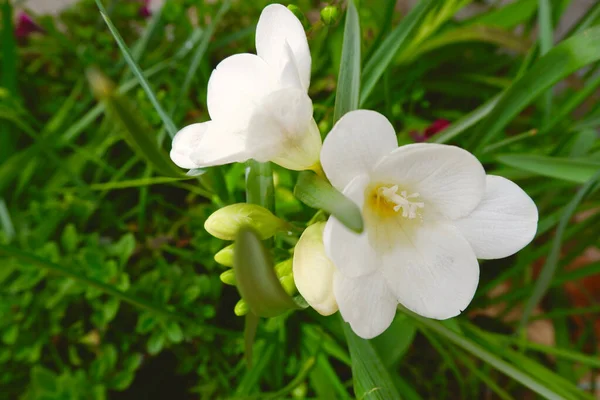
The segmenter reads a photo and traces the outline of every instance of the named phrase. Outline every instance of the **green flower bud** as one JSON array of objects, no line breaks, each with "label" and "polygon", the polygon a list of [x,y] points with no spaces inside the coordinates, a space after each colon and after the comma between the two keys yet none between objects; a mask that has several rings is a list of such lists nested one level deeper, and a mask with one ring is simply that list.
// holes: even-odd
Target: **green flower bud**
[{"label": "green flower bud", "polygon": [[339,309],[333,291],[333,279],[335,271],[335,267],[326,254],[323,242],[323,233],[326,222],[320,222],[310,226],[304,231],[296,245],[294,252],[293,263],[293,277],[298,291],[304,298],[309,305],[322,315],[330,315],[334,313]]},{"label": "green flower bud", "polygon": [[224,284],[235,286],[236,284],[236,280],[235,273],[233,269],[231,269],[224,272],[220,275],[220,279]]},{"label": "green flower bud", "polygon": [[235,240],[237,234],[240,228],[249,226],[257,232],[262,241],[269,238],[279,231],[286,230],[289,225],[287,222],[275,216],[268,210],[258,205],[243,203],[238,203],[221,208],[212,214],[206,221],[204,226],[207,232],[216,237],[223,240]]},{"label": "green flower bud", "polygon": [[89,83],[91,87],[93,93],[96,98],[102,100],[106,99],[112,96],[115,91],[115,86],[113,82],[97,68],[91,68],[86,71],[86,75]]},{"label": "green flower bud", "polygon": [[305,29],[308,25],[308,21],[301,9],[296,5],[292,4],[291,4],[286,7],[298,18],[298,19],[302,24]]},{"label": "green flower bud", "polygon": [[320,14],[321,18],[321,19],[325,25],[329,26],[334,24],[338,22],[340,15],[340,11],[338,7],[334,6],[327,6],[322,9]]},{"label": "green flower bud", "polygon": [[233,267],[234,248],[234,244],[231,244],[222,249],[218,252],[215,254],[214,259],[216,262],[226,267]]},{"label": "green flower bud", "polygon": [[280,278],[279,279],[280,282],[285,291],[288,295],[293,296],[296,292],[296,288],[294,280],[294,277],[291,275],[287,275]]},{"label": "green flower bud", "polygon": [[292,259],[288,259],[277,264],[274,269],[276,274],[278,278],[282,278],[282,277],[291,275],[292,273],[292,268],[293,266]]},{"label": "green flower bud", "polygon": [[249,312],[249,308],[246,302],[242,299],[240,299],[236,304],[234,308],[234,311],[235,315],[239,316],[243,316],[247,314]]}]

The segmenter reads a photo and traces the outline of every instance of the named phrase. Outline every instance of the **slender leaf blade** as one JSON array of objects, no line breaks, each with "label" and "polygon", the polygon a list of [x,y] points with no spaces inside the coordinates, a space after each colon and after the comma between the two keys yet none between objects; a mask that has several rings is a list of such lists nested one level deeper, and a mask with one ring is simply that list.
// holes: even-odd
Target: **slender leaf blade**
[{"label": "slender leaf blade", "polygon": [[501,132],[519,112],[549,88],[567,76],[581,68],[600,59],[600,27],[594,27],[578,34],[562,42],[537,61],[528,71],[515,81],[503,94],[494,108],[480,125],[475,133],[476,137],[481,138],[480,146],[484,145]]},{"label": "slender leaf blade", "polygon": [[435,3],[433,0],[421,0],[387,37],[374,53],[365,66],[362,76],[362,84],[360,100],[360,105],[364,104],[372,92],[376,84],[394,59],[409,36],[414,32],[416,28]]},{"label": "slender leaf blade", "polygon": [[349,0],[346,15],[342,53],[337,85],[334,115],[334,123],[338,121],[345,113],[357,109],[359,104],[360,87],[361,51],[361,36],[359,18],[357,9],[353,0]]},{"label": "slender leaf blade", "polygon": [[389,373],[370,342],[357,336],[347,323],[343,322],[344,331],[349,347],[352,363],[352,371],[354,386],[355,397],[358,399],[370,400],[371,399],[401,399],[391,378]]},{"label": "slender leaf blade", "polygon": [[140,85],[144,90],[153,106],[161,118],[165,127],[171,138],[174,137],[178,130],[177,128],[169,116],[162,107],[141,70],[134,59],[131,53],[117,29],[112,22],[103,5],[101,0],[96,0],[96,3],[100,11],[101,15],[120,49],[127,63],[137,79],[138,79]]},{"label": "slender leaf blade", "polygon": [[582,159],[562,158],[539,155],[519,154],[508,154],[506,155],[500,155],[496,157],[499,162],[508,166],[547,177],[564,180],[577,183],[586,183],[600,168],[600,161]]}]

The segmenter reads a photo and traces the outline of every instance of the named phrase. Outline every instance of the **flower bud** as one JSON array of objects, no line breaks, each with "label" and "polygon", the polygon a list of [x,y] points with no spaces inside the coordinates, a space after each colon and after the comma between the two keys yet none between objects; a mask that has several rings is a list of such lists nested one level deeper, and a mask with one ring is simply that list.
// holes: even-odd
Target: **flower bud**
[{"label": "flower bud", "polygon": [[297,288],[296,288],[293,276],[289,275],[285,276],[282,276],[279,280],[286,293],[290,296],[293,296],[296,292]]},{"label": "flower bud", "polygon": [[245,299],[240,299],[236,304],[234,308],[234,311],[235,315],[239,316],[243,316],[247,314],[249,312],[249,308],[247,304],[244,300]]},{"label": "flower bud", "polygon": [[308,21],[301,9],[296,5],[292,4],[291,4],[286,7],[298,18],[298,19],[306,30],[308,23]]},{"label": "flower bud", "polygon": [[225,284],[235,286],[236,284],[236,280],[235,273],[233,269],[229,269],[221,274],[220,276],[220,280]]},{"label": "flower bud", "polygon": [[339,309],[333,293],[333,278],[335,271],[335,267],[325,253],[323,241],[323,231],[325,226],[325,222],[321,222],[309,226],[302,234],[295,248],[293,260],[293,275],[295,283],[299,293],[303,296],[307,303],[322,315],[331,315]]},{"label": "flower bud", "polygon": [[321,18],[321,19],[325,25],[329,26],[335,24],[339,20],[340,14],[339,8],[335,6],[327,6],[322,9],[320,14]]},{"label": "flower bud", "polygon": [[93,93],[96,98],[100,100],[104,100],[110,97],[114,94],[115,90],[115,86],[113,82],[97,68],[91,68],[86,71],[86,75],[90,85]]},{"label": "flower bud", "polygon": [[273,236],[278,231],[284,230],[288,227],[288,223],[272,214],[269,210],[254,204],[238,203],[221,208],[212,214],[206,221],[204,226],[207,232],[216,237],[223,240],[235,240],[236,236],[240,228],[249,226],[257,232],[261,240],[267,239]]},{"label": "flower bud", "polygon": [[234,244],[232,244],[225,247],[215,254],[214,259],[217,263],[226,267],[233,267],[234,248]]},{"label": "flower bud", "polygon": [[292,268],[293,264],[292,259],[288,259],[277,264],[274,269],[276,274],[278,278],[283,278],[281,277],[292,275]]}]

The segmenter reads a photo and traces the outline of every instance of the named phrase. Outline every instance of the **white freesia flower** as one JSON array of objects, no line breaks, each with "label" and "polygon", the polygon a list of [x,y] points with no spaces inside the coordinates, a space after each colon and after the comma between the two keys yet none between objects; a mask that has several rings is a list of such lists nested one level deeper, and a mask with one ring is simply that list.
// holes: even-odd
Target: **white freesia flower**
[{"label": "white freesia flower", "polygon": [[323,238],[326,251],[336,268],[333,285],[333,292],[343,318],[360,337],[371,338],[380,335],[390,324],[394,317],[398,303],[422,316],[438,319],[450,318],[462,312],[473,298],[479,279],[478,259],[493,259],[509,256],[527,245],[534,237],[537,228],[538,212],[531,198],[513,182],[498,176],[486,175],[481,163],[469,152],[454,146],[422,143],[398,147],[394,129],[385,117],[375,112],[361,110],[347,113],[334,127],[325,140],[321,154],[322,166],[331,183],[357,204],[363,212],[365,231],[360,235],[349,230],[333,217],[328,220]]},{"label": "white freesia flower", "polygon": [[321,146],[321,140],[318,128],[312,116],[313,112],[312,102],[307,94],[310,81],[311,58],[305,32],[299,20],[285,7],[279,4],[273,4],[266,7],[261,14],[256,31],[257,54],[237,54],[224,59],[212,73],[208,83],[207,105],[211,121],[189,125],[176,134],[172,144],[171,158],[180,167],[189,169],[244,161],[252,158],[262,162],[272,161],[288,169],[300,170],[317,168]]}]

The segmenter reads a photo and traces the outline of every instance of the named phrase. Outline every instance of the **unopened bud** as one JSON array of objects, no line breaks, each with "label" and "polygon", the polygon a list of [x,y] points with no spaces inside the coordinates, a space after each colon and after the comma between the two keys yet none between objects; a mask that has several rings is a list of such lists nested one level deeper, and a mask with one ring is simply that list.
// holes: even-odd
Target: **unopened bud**
[{"label": "unopened bud", "polygon": [[220,275],[220,279],[224,284],[235,286],[236,284],[236,280],[235,273],[233,269],[231,269],[224,272]]},{"label": "unopened bud", "polygon": [[332,25],[338,22],[340,15],[340,11],[338,7],[334,6],[325,6],[321,11],[320,15],[323,22],[326,26]]},{"label": "unopened bud", "polygon": [[331,315],[339,309],[333,293],[333,279],[335,267],[326,254],[323,242],[323,232],[326,222],[321,222],[309,226],[302,234],[294,250],[293,265],[293,277],[298,291],[304,298],[309,305],[322,315]]},{"label": "unopened bud", "polygon": [[276,265],[274,269],[277,276],[279,278],[286,276],[292,275],[292,269],[293,263],[291,258],[289,259],[281,262],[277,264]]},{"label": "unopened bud", "polygon": [[115,86],[113,82],[97,68],[91,68],[86,71],[86,75],[91,88],[94,95],[97,99],[102,100],[108,98],[113,94],[115,90]]},{"label": "unopened bud", "polygon": [[243,227],[251,227],[257,232],[261,240],[268,239],[278,232],[284,230],[288,227],[288,223],[272,214],[269,210],[257,205],[244,203],[238,203],[221,208],[212,214],[206,221],[204,226],[207,232],[216,237],[223,240],[235,240],[238,231]]},{"label": "unopened bud", "polygon": [[245,299],[240,299],[236,304],[234,308],[234,311],[235,315],[239,316],[243,316],[247,314],[249,312],[249,308],[247,304],[244,300]]},{"label": "unopened bud", "polygon": [[216,262],[224,266],[229,267],[233,267],[234,248],[234,244],[231,244],[222,249],[218,252],[215,254],[214,259]]},{"label": "unopened bud", "polygon": [[306,29],[308,22],[308,21],[301,9],[296,5],[292,4],[291,4],[286,7],[298,18],[298,19]]},{"label": "unopened bud", "polygon": [[285,275],[287,276],[282,276],[279,280],[286,293],[290,296],[293,296],[296,292],[296,287],[293,276],[289,275]]}]

